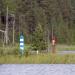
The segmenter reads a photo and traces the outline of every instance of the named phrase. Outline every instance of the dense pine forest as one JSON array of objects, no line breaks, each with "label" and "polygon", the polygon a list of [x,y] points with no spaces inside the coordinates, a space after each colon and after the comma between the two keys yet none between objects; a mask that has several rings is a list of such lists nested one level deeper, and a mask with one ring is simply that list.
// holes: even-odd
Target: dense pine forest
[{"label": "dense pine forest", "polygon": [[[14,14],[15,16],[15,26],[14,30],[15,36],[15,42],[18,43],[19,41],[19,36],[22,31],[23,33],[25,38],[25,42],[28,44],[30,44],[36,41],[37,43],[38,39],[42,40],[47,43],[51,43],[51,40],[53,36],[56,37],[57,43],[62,44],[75,44],[75,1],[73,0],[0,0],[0,28],[1,30],[5,30],[6,26],[6,20],[7,6],[8,8],[8,17],[9,15],[8,22],[8,31],[9,41],[10,39],[9,43],[11,43],[13,38],[13,22],[12,22],[13,20],[11,16],[11,14]],[[2,42],[2,38],[4,34],[0,32],[0,38],[1,42],[0,43]],[[35,39],[36,37],[37,39]]]}]

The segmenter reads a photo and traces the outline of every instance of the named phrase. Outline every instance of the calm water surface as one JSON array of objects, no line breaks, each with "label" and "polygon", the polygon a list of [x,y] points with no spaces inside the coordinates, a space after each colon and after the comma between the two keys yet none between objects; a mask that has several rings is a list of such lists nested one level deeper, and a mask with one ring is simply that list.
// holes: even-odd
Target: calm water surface
[{"label": "calm water surface", "polygon": [[8,64],[3,64],[1,65],[0,66],[0,75],[75,75],[75,65],[73,64],[65,64],[67,65],[61,64],[54,64],[56,65],[52,64],[10,64],[12,65]]}]

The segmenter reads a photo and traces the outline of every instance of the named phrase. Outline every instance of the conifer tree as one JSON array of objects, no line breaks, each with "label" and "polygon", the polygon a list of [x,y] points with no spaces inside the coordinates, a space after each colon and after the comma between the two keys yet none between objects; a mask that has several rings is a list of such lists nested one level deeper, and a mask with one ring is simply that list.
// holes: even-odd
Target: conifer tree
[{"label": "conifer tree", "polygon": [[32,40],[33,40],[32,44],[33,50],[37,50],[41,51],[42,50],[46,50],[47,47],[46,44],[44,37],[44,32],[42,26],[39,24],[38,24],[34,32],[33,31],[33,36]]}]

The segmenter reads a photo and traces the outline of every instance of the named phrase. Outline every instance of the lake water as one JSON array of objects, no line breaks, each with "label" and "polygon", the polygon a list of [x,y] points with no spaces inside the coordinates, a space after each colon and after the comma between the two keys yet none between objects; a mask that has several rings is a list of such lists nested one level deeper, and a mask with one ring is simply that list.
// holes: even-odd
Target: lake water
[{"label": "lake water", "polygon": [[75,75],[75,65],[73,64],[65,64],[67,65],[63,64],[1,64],[0,67],[0,75]]},{"label": "lake water", "polygon": [[66,50],[62,51],[57,51],[57,54],[64,54],[62,55],[67,54],[75,54],[75,49],[74,51],[70,50]]}]

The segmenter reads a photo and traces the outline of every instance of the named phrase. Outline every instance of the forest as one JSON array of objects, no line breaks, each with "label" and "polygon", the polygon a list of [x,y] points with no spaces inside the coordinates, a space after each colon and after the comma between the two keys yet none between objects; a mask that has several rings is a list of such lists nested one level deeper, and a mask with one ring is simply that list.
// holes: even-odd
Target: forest
[{"label": "forest", "polygon": [[[51,41],[52,37],[56,37],[57,43],[60,44],[75,44],[75,1],[73,0],[0,0],[0,30],[5,30],[6,26],[6,20],[7,6],[8,8],[8,31],[9,41],[10,39],[9,43],[11,43],[13,39],[13,18],[11,16],[13,13],[15,16],[15,26],[14,24],[15,43],[18,43],[19,41],[19,36],[22,31],[23,33],[25,38],[25,42],[28,44],[30,44],[36,41],[37,43],[38,39],[42,40],[46,43],[51,43]],[[0,32],[0,39],[2,43],[2,41],[3,33]]]},{"label": "forest", "polygon": [[[0,63],[34,63],[43,63],[45,64],[50,63],[54,64],[55,63],[60,63],[64,64],[69,63],[74,64],[75,62],[75,0],[0,0],[0,61],[1,59]],[[22,38],[20,42],[21,35],[23,39]]]}]

